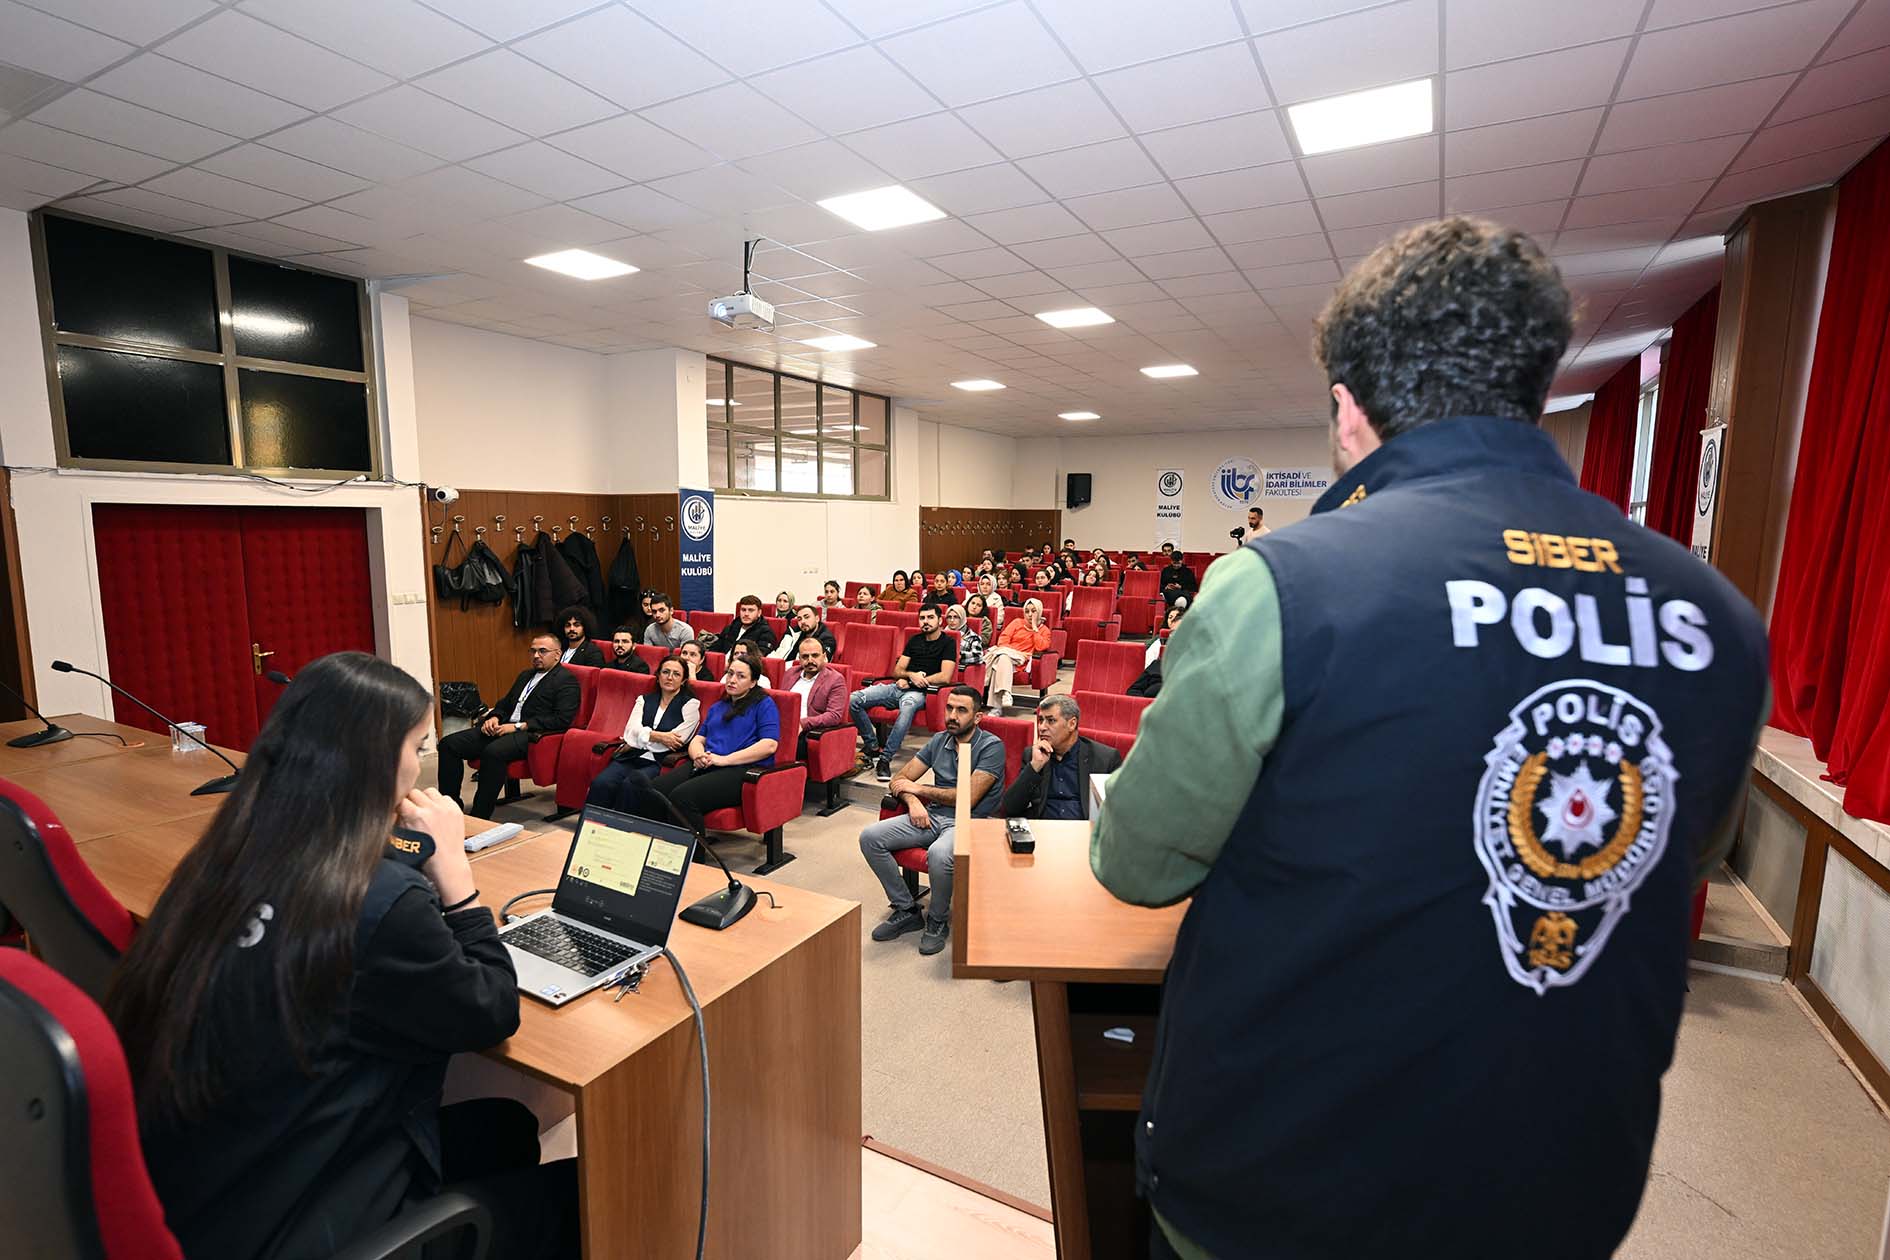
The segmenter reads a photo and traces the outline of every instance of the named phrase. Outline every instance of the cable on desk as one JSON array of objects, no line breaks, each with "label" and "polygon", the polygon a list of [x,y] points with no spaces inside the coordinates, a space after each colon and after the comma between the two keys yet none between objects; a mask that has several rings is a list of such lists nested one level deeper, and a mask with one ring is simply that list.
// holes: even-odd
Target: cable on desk
[{"label": "cable on desk", "polygon": [[666,946],[662,952],[676,971],[685,996],[691,1008],[698,1039],[702,1080],[702,1103],[701,1192],[699,1210],[698,1235],[695,1253],[696,1260],[702,1260],[706,1239],[706,1223],[708,1210],[711,1162],[711,1095],[706,1033],[701,1005],[680,962]]},{"label": "cable on desk", "polygon": [[498,915],[499,926],[505,926],[512,907],[519,901],[532,897],[543,895],[555,895],[556,888],[543,888],[519,893],[505,902]]}]

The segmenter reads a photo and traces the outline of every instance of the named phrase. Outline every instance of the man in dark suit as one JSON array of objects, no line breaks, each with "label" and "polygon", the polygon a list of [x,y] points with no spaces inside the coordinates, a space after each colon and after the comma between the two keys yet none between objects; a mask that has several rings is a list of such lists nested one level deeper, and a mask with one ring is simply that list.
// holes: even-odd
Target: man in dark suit
[{"label": "man in dark suit", "polygon": [[618,626],[612,633],[612,657],[604,663],[603,668],[627,672],[648,674],[652,672],[649,665],[636,651],[637,633],[628,626]]},{"label": "man in dark suit", "polygon": [[603,654],[595,643],[596,628],[589,610],[579,605],[571,605],[560,611],[556,623],[562,638],[560,646],[560,663],[596,667],[604,664]]},{"label": "man in dark suit", "polygon": [[525,756],[531,737],[565,731],[573,724],[581,701],[578,677],[559,663],[560,645],[557,636],[547,631],[532,638],[530,667],[520,673],[504,697],[469,727],[442,738],[438,747],[438,791],[458,802],[464,764],[476,760],[481,771],[474,803],[467,812],[476,817],[490,818],[506,780],[509,764]]},{"label": "man in dark suit", "polygon": [[1000,808],[1007,817],[1087,820],[1090,813],[1090,780],[1092,775],[1114,772],[1122,760],[1114,748],[1079,735],[1080,707],[1070,695],[1056,694],[1043,697],[1036,709],[1037,738],[1015,779],[1003,794]]}]

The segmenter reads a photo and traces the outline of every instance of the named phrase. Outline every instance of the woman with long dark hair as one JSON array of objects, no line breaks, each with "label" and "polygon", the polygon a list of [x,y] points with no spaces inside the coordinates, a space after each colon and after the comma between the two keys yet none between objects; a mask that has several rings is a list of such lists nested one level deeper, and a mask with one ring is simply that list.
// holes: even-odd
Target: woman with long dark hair
[{"label": "woman with long dark hair", "polygon": [[416,789],[421,747],[431,728],[431,697],[408,674],[368,654],[339,652],[300,669],[257,736],[236,786],[174,876],[122,962],[106,1001],[132,1068],[146,1160],[170,1225],[188,1255],[243,1260],[326,1256],[396,1215],[404,1204],[451,1185],[488,1203],[498,1232],[494,1255],[576,1255],[575,1176],[570,1162],[538,1168],[537,1123],[521,1105],[493,1100],[440,1108],[445,1063],[453,1053],[488,1048],[513,1034],[520,1019],[515,973],[466,859],[461,811],[434,789]]},{"label": "woman with long dark hair", "polygon": [[906,610],[917,605],[921,597],[919,592],[911,587],[907,571],[901,569],[893,573],[891,583],[879,591],[878,599],[881,606],[900,610]]},{"label": "woman with long dark hair", "polygon": [[[655,779],[648,790],[662,794],[697,827],[709,812],[741,805],[743,779],[751,766],[773,764],[780,737],[779,712],[774,700],[757,684],[759,668],[746,656],[734,656],[728,659],[725,677],[726,697],[712,705],[688,745],[688,759]],[[666,816],[659,802],[631,812],[648,817]]]}]

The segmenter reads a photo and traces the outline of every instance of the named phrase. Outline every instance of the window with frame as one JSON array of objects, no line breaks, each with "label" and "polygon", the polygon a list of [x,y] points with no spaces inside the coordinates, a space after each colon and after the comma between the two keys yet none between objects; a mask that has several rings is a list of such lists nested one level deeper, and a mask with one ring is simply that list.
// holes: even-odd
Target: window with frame
[{"label": "window with frame", "polygon": [[711,488],[782,496],[884,500],[889,498],[890,442],[890,402],[889,398],[717,359],[707,360],[707,441]]},{"label": "window with frame", "polygon": [[1651,459],[1657,416],[1658,382],[1657,378],[1645,386],[1639,397],[1628,516],[1637,523],[1644,523],[1650,477]]},{"label": "window with frame", "polygon": [[360,280],[243,256],[210,246],[72,216],[39,212],[31,220],[35,268],[59,463],[63,466],[141,471],[262,472],[343,477],[381,472],[366,286]]}]

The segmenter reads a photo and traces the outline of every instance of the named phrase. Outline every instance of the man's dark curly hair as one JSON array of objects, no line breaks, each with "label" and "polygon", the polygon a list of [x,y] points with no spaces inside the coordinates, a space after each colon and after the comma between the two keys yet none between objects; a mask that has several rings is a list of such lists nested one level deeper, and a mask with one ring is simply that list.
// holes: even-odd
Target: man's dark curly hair
[{"label": "man's dark curly hair", "polygon": [[1344,278],[1314,325],[1314,354],[1332,384],[1345,384],[1383,440],[1425,423],[1454,416],[1498,416],[1536,423],[1572,330],[1571,301],[1558,270],[1529,236],[1482,220],[1454,217],[1409,228],[1379,247]]}]

